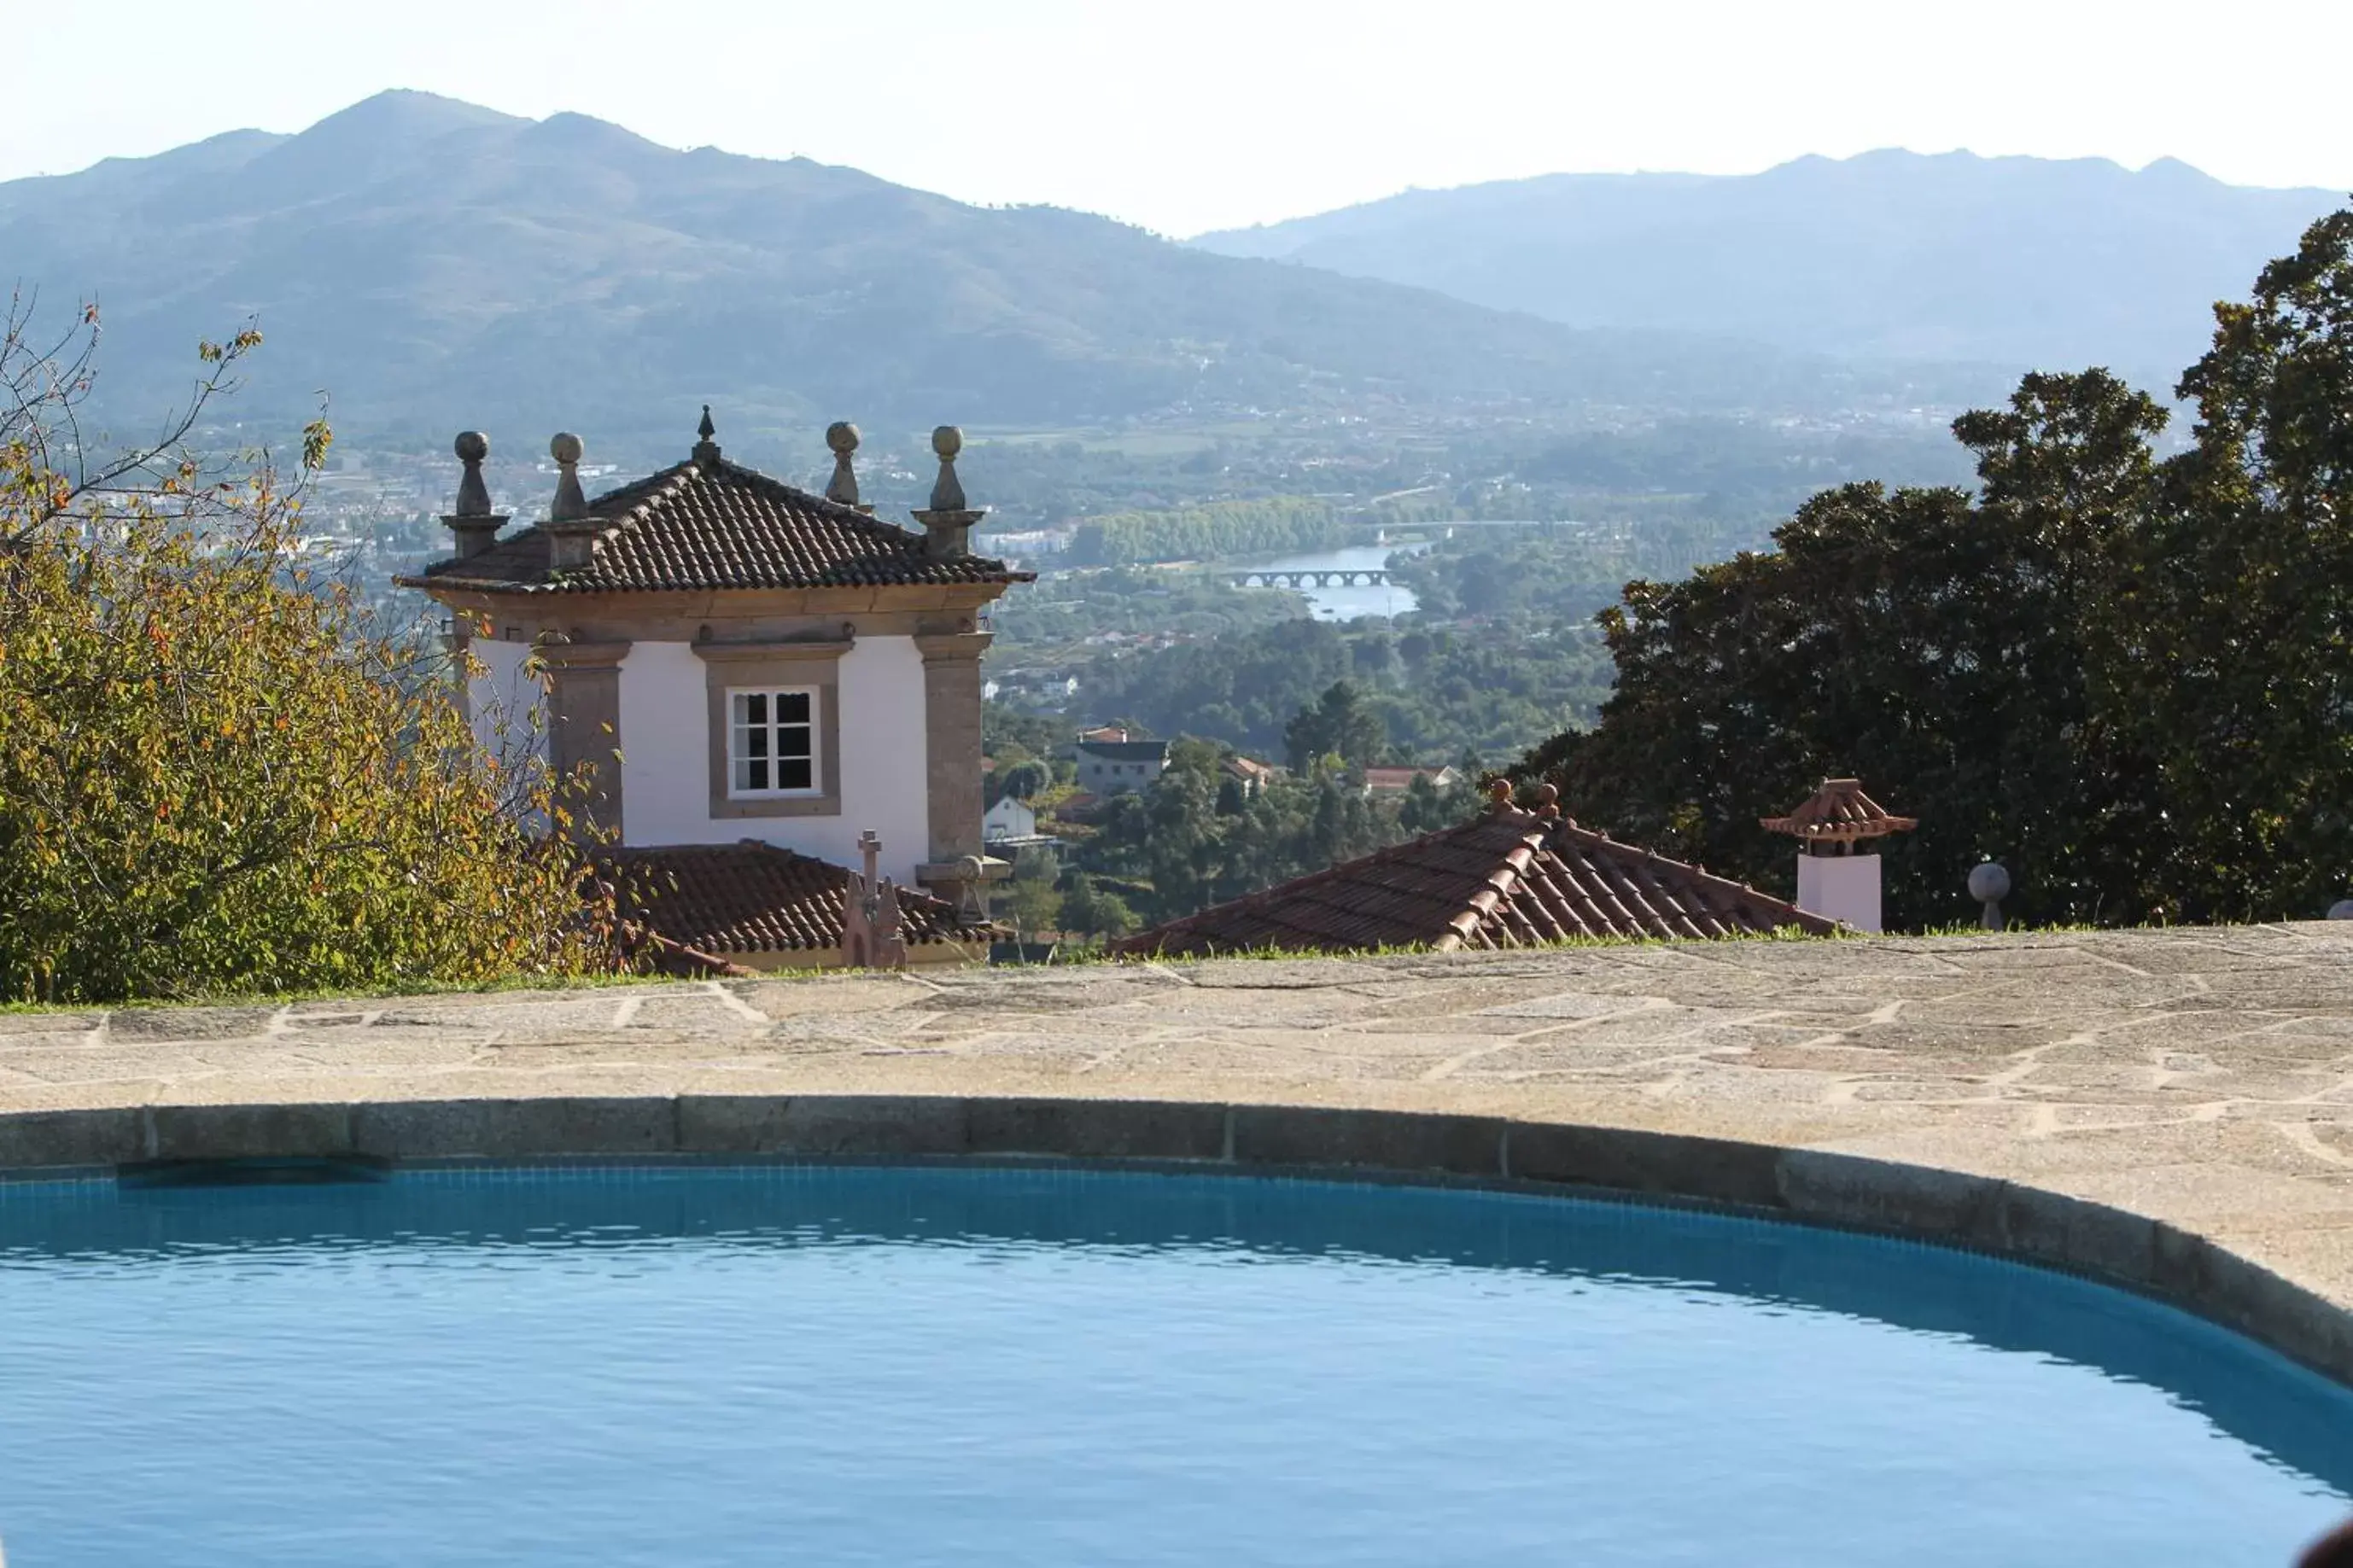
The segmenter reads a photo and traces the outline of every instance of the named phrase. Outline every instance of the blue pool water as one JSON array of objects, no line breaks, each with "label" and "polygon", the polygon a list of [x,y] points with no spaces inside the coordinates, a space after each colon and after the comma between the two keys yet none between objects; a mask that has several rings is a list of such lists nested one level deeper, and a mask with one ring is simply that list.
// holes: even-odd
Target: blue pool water
[{"label": "blue pool water", "polygon": [[1930,1247],[1699,1214],[1490,1193],[1060,1170],[777,1168],[409,1172],[369,1184],[217,1188],[0,1184],[0,1535],[10,1568],[522,1565],[1354,1564],[2201,1565],[2275,1568],[2353,1505],[2353,1394],[2195,1319],[2069,1278]]}]

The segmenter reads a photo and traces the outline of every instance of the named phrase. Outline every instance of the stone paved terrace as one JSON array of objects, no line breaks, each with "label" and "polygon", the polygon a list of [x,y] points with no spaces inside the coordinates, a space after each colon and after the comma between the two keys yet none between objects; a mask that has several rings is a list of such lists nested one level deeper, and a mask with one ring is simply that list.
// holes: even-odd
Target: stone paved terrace
[{"label": "stone paved terrace", "polygon": [[[932,1096],[1391,1109],[1506,1119],[1505,1173],[1528,1175],[1548,1122],[1681,1134],[1761,1147],[1782,1163],[1760,1174],[1739,1149],[1681,1144],[1706,1171],[1653,1181],[1641,1155],[1586,1152],[1572,1177],[1626,1186],[1672,1186],[1739,1199],[1864,1163],[1787,1162],[1852,1154],[1993,1180],[1920,1187],[1915,1203],[1983,1205],[2015,1184],[2124,1211],[2099,1237],[2027,1247],[2017,1217],[1994,1240],[2100,1266],[2121,1233],[2142,1252],[2182,1239],[2213,1244],[2179,1290],[2240,1321],[2224,1273],[2252,1260],[2328,1323],[2272,1337],[2348,1376],[2353,1365],[2353,921],[2165,931],[1596,946],[1527,952],[864,975],[258,1005],[0,1015],[0,1166],[26,1163],[41,1110],[138,1107],[141,1147],[111,1157],[174,1154],[174,1107],[294,1104],[336,1110],[395,1102],[593,1097],[661,1105],[665,1097]],[[1919,1226],[1867,1195],[1796,1205],[1799,1211]],[[1282,1163],[1355,1163],[1349,1147],[1293,1141]],[[2163,1258],[2115,1268],[2168,1285]],[[1271,1114],[1225,1110],[1223,1153],[1236,1157],[1234,1118]],[[1984,1215],[1942,1227],[1983,1239]]]}]

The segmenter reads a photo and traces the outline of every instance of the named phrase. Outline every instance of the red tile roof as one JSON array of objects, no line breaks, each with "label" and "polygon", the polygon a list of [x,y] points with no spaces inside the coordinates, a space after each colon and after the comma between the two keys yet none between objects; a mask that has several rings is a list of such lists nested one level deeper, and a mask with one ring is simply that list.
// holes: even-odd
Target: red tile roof
[{"label": "red tile roof", "polygon": [[551,568],[549,539],[539,526],[527,527],[471,557],[434,562],[416,576],[397,579],[403,585],[533,594],[650,590],[705,590],[892,584],[1007,584],[1034,580],[997,560],[976,556],[944,557],[928,554],[925,538],[719,457],[684,462],[594,500],[588,512],[602,524],[589,564],[560,573]]},{"label": "red tile roof", "polygon": [[1117,943],[1115,951],[1136,954],[1195,955],[1271,949],[1305,952],[1351,952],[1390,946],[1513,948],[1585,936],[1701,938],[1765,932],[1789,926],[1818,935],[1835,930],[1835,923],[1741,884],[1619,842],[1565,819],[1503,805],[1473,820],[1144,931]]},{"label": "red tile roof", "polygon": [[1826,779],[1816,792],[1785,816],[1759,818],[1760,826],[1770,831],[1788,834],[1808,841],[1850,841],[1913,829],[1918,825],[1916,819],[1892,815],[1862,791],[1859,779]]},{"label": "red tile roof", "polygon": [[[842,946],[847,868],[754,840],[731,845],[613,849],[601,856],[601,871],[617,888],[624,921],[698,955],[830,950]],[[950,903],[912,887],[899,889],[905,940],[911,944],[988,940],[995,928],[963,921]]]}]

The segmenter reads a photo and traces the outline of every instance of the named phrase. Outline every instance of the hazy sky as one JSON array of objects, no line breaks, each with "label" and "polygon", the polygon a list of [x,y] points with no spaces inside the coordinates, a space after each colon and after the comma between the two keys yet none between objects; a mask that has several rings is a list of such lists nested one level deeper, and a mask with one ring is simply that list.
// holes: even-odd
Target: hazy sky
[{"label": "hazy sky", "polygon": [[2106,156],[2133,166],[2171,153],[2235,183],[2353,187],[2353,125],[2344,111],[2344,62],[2353,55],[2353,5],[2342,0],[1643,0],[1397,4],[1385,0],[481,0],[354,5],[325,0],[54,0],[8,33],[10,105],[0,132],[0,178],[70,171],[109,155],[141,155],[244,125],[290,132],[385,87],[420,88],[536,117],[568,108],[613,120],[666,144],[819,158],[978,203],[1046,202],[1111,214],[1173,235],[1294,216],[1397,192],[1561,170],[1749,172],[1808,152],[1841,155],[1877,147]]}]

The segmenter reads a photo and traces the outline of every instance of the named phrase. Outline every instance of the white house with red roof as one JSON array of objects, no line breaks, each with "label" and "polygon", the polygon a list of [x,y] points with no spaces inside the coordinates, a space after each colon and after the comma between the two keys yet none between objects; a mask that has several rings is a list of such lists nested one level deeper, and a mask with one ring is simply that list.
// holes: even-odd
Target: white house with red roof
[{"label": "white house with red roof", "polygon": [[[951,913],[923,912],[924,931],[978,921],[981,885],[1008,869],[984,855],[980,676],[986,606],[1031,574],[970,552],[969,531],[984,514],[968,507],[954,467],[962,435],[946,426],[933,434],[940,475],[914,532],[882,521],[857,498],[855,427],[837,423],[826,434],[836,465],[825,495],[811,494],[723,457],[707,408],[687,459],[590,500],[579,486],[580,439],[561,434],[550,445],[560,476],[544,521],[508,533],[480,475],[488,440],[469,431],[455,445],[463,471],[451,528],[456,553],[401,580],[449,608],[453,642],[470,658],[463,695],[485,745],[527,743],[560,773],[588,763],[594,778],[586,809],[617,862],[661,854],[667,878],[688,874],[714,884],[686,899],[709,937],[719,889],[827,886],[838,891],[873,833],[881,840],[880,875],[942,899]],[[808,921],[739,912],[751,928],[794,931],[800,953],[823,953]],[[777,853],[823,864],[828,874],[778,871]],[[756,874],[728,860],[736,846],[758,850]]]}]

